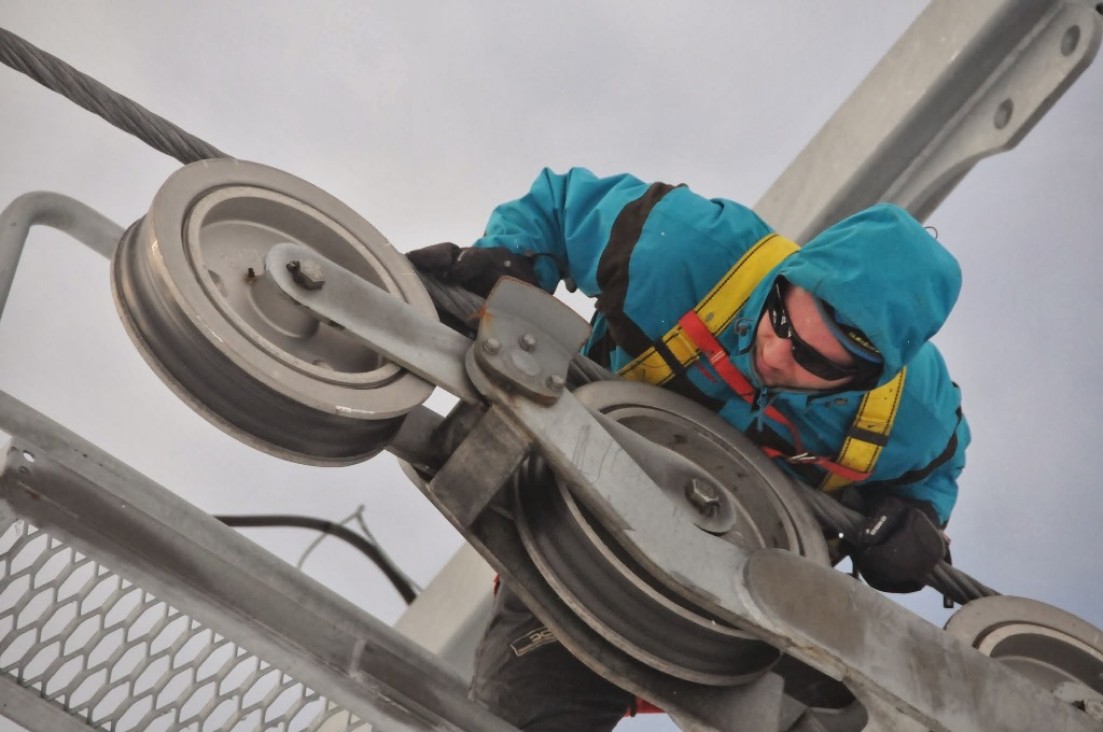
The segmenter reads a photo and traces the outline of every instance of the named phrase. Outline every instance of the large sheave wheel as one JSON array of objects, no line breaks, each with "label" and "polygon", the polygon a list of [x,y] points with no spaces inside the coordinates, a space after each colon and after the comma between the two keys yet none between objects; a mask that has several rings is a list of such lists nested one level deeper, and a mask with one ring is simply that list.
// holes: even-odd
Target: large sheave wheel
[{"label": "large sheave wheel", "polygon": [[254,163],[222,159],[191,164],[172,174],[157,193],[148,213],[126,232],[113,257],[112,282],[117,309],[132,340],[160,377],[191,407],[221,429],[252,446],[285,459],[316,465],[346,465],[364,460],[384,449],[407,413],[430,395],[432,385],[387,361],[338,327],[317,321],[276,289],[263,274],[265,254],[282,241],[304,244],[433,318],[434,306],[411,265],[367,221],[329,194],[287,173]]},{"label": "large sheave wheel", "polygon": [[[652,576],[625,550],[575,498],[546,471],[532,470],[516,483],[515,497],[519,531],[529,555],[546,581],[582,620],[616,647],[647,665],[687,681],[709,685],[735,685],[755,679],[770,668],[780,655],[776,649],[698,608]],[[659,444],[689,458],[712,475],[725,492],[716,508],[717,515],[732,515],[724,531],[709,530],[709,521],[701,521],[697,527],[745,549],[783,548],[825,565],[829,562],[821,530],[794,491],[789,479],[743,436],[706,409],[682,397],[648,385],[626,382],[598,382],[576,390],[577,399]],[[688,513],[667,505],[652,507],[675,520]],[[672,503],[691,500],[679,490],[672,490],[664,498]]]}]

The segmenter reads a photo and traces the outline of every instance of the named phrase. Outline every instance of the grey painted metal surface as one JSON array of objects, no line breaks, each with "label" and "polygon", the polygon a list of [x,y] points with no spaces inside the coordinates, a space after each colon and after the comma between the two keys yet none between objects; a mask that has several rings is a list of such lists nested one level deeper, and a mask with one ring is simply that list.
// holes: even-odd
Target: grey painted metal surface
[{"label": "grey painted metal surface", "polygon": [[[253,163],[224,159],[194,163],[173,173],[158,191],[147,215],[127,231],[113,259],[112,284],[118,310],[128,334],[152,368],[192,408],[228,434],[282,458],[318,465],[342,465],[362,461],[378,453],[401,425],[401,417],[428,397],[433,386],[401,369],[338,328],[317,321],[281,295],[263,275],[267,251],[281,242],[309,241],[314,250],[333,259],[418,312],[431,317],[436,311],[412,267],[368,222],[329,194],[285,172]],[[297,278],[319,288],[324,283],[297,269]]]},{"label": "grey painted metal surface", "polygon": [[[517,482],[514,511],[523,543],[543,577],[589,626],[626,653],[667,674],[705,685],[734,685],[757,677],[778,655],[771,649],[764,655],[761,641],[662,590],[646,571],[618,550],[617,524],[603,525],[589,519],[564,483],[532,476]],[[687,525],[749,551],[770,547],[785,548],[827,566],[827,552],[820,529],[780,471],[754,447],[708,410],[683,398],[647,385],[618,382],[587,385],[573,394],[585,406],[597,410],[598,422],[664,492],[661,500],[641,500],[641,509],[662,517],[663,521]],[[661,466],[656,445],[673,451],[693,466],[709,466],[714,503],[694,501],[701,480],[676,460]]]},{"label": "grey painted metal surface", "polygon": [[[701,516],[702,507],[694,502],[688,485],[684,495],[674,497],[697,511],[689,511],[690,521],[706,532],[723,536],[744,549],[783,548],[825,565],[830,562],[820,528],[788,478],[758,449],[748,449],[749,443],[741,437],[735,439],[732,427],[715,413],[670,392],[639,383],[620,381],[584,386],[573,392],[578,401],[599,415],[599,419],[623,447],[630,444],[627,440],[644,439],[649,446],[657,445],[674,452],[693,466],[705,466],[719,489],[716,512]],[[685,483],[669,466],[681,467],[665,454],[636,445],[625,448],[656,482],[677,486]],[[719,526],[714,520],[727,516],[727,520]]]},{"label": "grey painted metal surface", "polygon": [[917,19],[758,202],[756,211],[790,237],[802,243],[833,222],[881,200],[904,206],[921,220],[927,216],[980,159],[1015,146],[1095,58],[1103,31],[1103,22],[1094,0],[933,0]]},{"label": "grey painted metal surface", "polygon": [[[90,577],[96,580],[110,573],[108,593],[130,595],[141,609],[131,621],[152,615],[154,627],[175,625],[180,613],[192,619],[180,627],[184,637],[202,636],[199,645],[215,656],[228,644],[233,653],[216,659],[223,668],[215,676],[232,684],[243,649],[259,658],[253,672],[263,675],[272,666],[282,687],[303,694],[292,718],[317,699],[316,715],[329,699],[357,716],[352,728],[366,721],[383,730],[512,730],[467,700],[463,683],[428,654],[389,628],[218,522],[8,395],[0,392],[0,429],[15,436],[0,481],[0,499],[19,520],[8,527],[7,545],[38,547],[42,562],[97,567]],[[13,681],[67,705],[78,688],[47,689],[48,681],[27,671],[43,648],[18,648],[25,622],[38,643],[70,663],[62,641],[41,635],[50,618],[28,620],[20,612],[20,635],[5,635],[5,687]],[[206,714],[227,700],[243,713],[251,711],[246,682],[242,690],[218,688],[205,707]],[[162,635],[156,630],[152,638],[138,638],[139,657]],[[114,652],[112,665],[132,650],[124,642]],[[59,593],[65,579],[44,582],[49,592]],[[183,663],[172,672],[192,673],[199,664]],[[157,658],[155,652],[135,675],[134,683]],[[88,660],[76,664],[95,674],[96,662]],[[208,677],[191,677],[196,689],[209,683]],[[44,726],[52,712],[28,718]],[[4,575],[5,584],[20,581],[18,571]],[[0,595],[10,598],[15,591],[5,585]],[[128,624],[123,636],[130,640],[135,632]],[[104,609],[88,611],[112,614],[111,602]],[[98,626],[100,633],[111,630],[110,623]],[[132,666],[118,672],[134,674]]]},{"label": "grey painted metal surface", "polygon": [[34,225],[45,225],[59,229],[106,257],[110,257],[123,233],[123,228],[82,203],[63,195],[49,192],[32,192],[21,196],[7,206],[0,214],[0,316],[2,314],[29,231]]},{"label": "grey painted metal surface", "polygon": [[[362,340],[373,343],[377,351],[469,403],[480,403],[480,397],[471,387],[462,368],[462,359],[471,341],[432,317],[417,317],[423,313],[404,306],[403,302],[309,246],[299,243],[283,243],[272,247],[265,256],[263,280],[270,281],[288,304],[326,320],[339,323]],[[298,284],[288,268],[289,263],[311,260],[326,277],[324,288],[308,289]],[[370,321],[358,316],[368,312],[376,314]]]},{"label": "grey painted metal surface", "polygon": [[[494,499],[470,527],[462,527],[468,539],[525,600],[538,610],[539,615],[567,646],[584,658],[601,658],[598,667],[629,689],[680,713],[689,726],[685,729],[718,730],[724,718],[744,720],[750,729],[773,729],[776,725],[780,686],[776,680],[755,688],[755,693],[743,687],[729,687],[710,690],[660,673],[624,654],[604,640],[581,619],[544,581],[525,549],[509,510],[508,491],[493,491],[493,484],[501,475],[489,475],[473,470],[457,470],[485,480],[485,485],[439,485],[433,490],[435,478],[426,494],[443,513],[450,517],[461,515],[469,494],[495,493]],[[473,455],[505,450],[518,443],[515,438],[502,436],[502,432],[511,429],[500,414],[490,417],[499,429],[472,430],[468,439],[480,444],[463,454],[456,452],[448,460],[472,460]]]}]

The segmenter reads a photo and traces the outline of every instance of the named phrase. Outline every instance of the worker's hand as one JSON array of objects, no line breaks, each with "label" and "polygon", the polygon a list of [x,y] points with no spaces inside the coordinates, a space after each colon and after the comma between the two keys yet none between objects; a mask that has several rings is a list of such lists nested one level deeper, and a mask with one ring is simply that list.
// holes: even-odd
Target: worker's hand
[{"label": "worker's hand", "polygon": [[481,296],[486,297],[497,281],[504,276],[512,277],[533,285],[538,285],[538,280],[531,257],[514,253],[503,247],[481,248],[461,248],[451,243],[441,243],[407,253],[407,258],[419,270],[434,277],[442,282],[459,286]]},{"label": "worker's hand", "polygon": [[407,258],[416,269],[443,282],[449,282],[453,265],[459,253],[460,249],[455,243],[444,242],[415,250],[407,253]]},{"label": "worker's hand", "polygon": [[856,539],[852,559],[857,570],[870,586],[881,591],[899,593],[916,592],[924,587],[923,579],[946,554],[947,540],[938,525],[937,514],[930,503],[890,495],[885,497],[876,504]]}]

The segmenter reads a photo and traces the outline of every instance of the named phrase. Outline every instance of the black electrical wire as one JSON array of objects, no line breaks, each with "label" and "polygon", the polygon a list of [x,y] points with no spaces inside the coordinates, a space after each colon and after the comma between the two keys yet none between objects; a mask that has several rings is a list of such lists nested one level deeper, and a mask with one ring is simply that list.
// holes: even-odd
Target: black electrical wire
[{"label": "black electrical wire", "polygon": [[270,514],[272,515],[216,515],[216,519],[231,527],[292,527],[313,529],[346,541],[371,559],[387,578],[409,606],[418,596],[418,591],[378,546],[361,535],[342,525],[323,519],[294,515]]}]

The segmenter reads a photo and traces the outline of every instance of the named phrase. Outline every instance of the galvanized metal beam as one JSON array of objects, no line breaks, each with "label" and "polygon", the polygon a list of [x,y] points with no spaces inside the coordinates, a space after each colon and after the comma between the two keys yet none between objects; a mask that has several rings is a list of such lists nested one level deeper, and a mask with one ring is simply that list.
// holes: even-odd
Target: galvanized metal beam
[{"label": "galvanized metal beam", "polygon": [[921,220],[927,217],[980,159],[1014,147],[1095,58],[1103,31],[1103,21],[1093,0],[933,0],[758,202],[756,211],[791,238],[803,243],[825,227],[876,202],[887,201],[901,205]]}]

